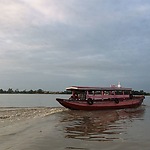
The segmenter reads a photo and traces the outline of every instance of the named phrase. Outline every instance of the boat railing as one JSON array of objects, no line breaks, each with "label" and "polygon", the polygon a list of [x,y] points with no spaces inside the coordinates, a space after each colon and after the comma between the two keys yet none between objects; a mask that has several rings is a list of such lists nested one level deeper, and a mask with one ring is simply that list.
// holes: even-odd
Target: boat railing
[{"label": "boat railing", "polygon": [[95,100],[98,99],[126,99],[131,97],[128,95],[103,95],[99,96],[95,95],[87,95],[86,98],[89,99],[90,98]]}]

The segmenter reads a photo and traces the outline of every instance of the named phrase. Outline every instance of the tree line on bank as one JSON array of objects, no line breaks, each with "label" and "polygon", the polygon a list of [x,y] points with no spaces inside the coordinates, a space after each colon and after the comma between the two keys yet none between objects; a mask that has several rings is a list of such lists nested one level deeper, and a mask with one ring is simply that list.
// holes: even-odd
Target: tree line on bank
[{"label": "tree line on bank", "polygon": [[11,88],[10,88],[7,90],[0,89],[0,94],[70,94],[70,92],[66,91],[46,91],[41,89],[35,90],[31,90],[33,89],[29,90],[20,90],[18,89],[14,90]]},{"label": "tree line on bank", "polygon": [[[21,90],[21,91],[18,89],[14,90],[11,88],[10,88],[7,90],[0,89],[0,94],[71,94],[71,92],[69,91],[46,91],[41,89],[35,90],[31,90],[33,89],[29,90]],[[137,91],[133,91],[135,90],[132,91],[133,95],[149,95],[150,97],[150,93],[144,92],[143,90]]]}]

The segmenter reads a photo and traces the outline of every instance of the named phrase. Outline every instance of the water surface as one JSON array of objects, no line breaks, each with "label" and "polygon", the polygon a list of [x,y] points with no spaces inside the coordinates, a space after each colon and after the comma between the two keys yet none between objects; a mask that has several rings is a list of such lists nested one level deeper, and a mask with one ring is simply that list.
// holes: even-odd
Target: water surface
[{"label": "water surface", "polygon": [[61,106],[60,104],[56,102],[56,97],[61,97],[66,98],[70,96],[71,95],[59,94],[0,94],[0,107],[43,107],[41,106],[50,107],[56,107]]},{"label": "water surface", "polygon": [[[150,97],[146,97],[146,98],[142,106],[136,109],[131,109],[96,111],[80,111],[66,110],[60,113],[53,114],[42,119],[43,120],[38,123],[37,130],[39,126],[40,133],[41,133],[40,137],[35,137],[31,144],[26,144],[26,149],[39,150],[51,150],[49,149],[58,150],[97,150],[101,149],[106,150],[127,150],[125,149],[131,150],[135,149],[140,150],[149,150],[150,144],[150,136],[149,132],[150,128]],[[15,95],[12,99],[11,95],[2,95],[1,98],[2,106],[24,106],[47,106],[56,107],[60,106],[55,100],[56,97],[61,97],[61,95]],[[32,130],[31,126],[30,128],[31,132]],[[5,102],[3,101],[5,98]],[[46,132],[43,131],[46,130]]]}]

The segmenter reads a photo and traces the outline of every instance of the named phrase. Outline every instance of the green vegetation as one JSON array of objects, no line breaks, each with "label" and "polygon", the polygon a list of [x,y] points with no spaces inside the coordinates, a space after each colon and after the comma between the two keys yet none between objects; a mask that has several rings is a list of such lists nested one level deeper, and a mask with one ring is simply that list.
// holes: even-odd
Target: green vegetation
[{"label": "green vegetation", "polygon": [[[0,89],[0,94],[71,94],[71,91],[45,91],[41,89],[35,90],[31,90],[33,89],[29,90],[24,90],[20,91],[19,89],[14,90],[11,88],[10,88],[7,90]],[[145,95],[150,96],[150,93],[144,92],[143,90],[137,91],[133,91],[135,90],[132,91],[133,95]]]},{"label": "green vegetation", "polygon": [[62,92],[58,91],[45,91],[41,89],[35,90],[30,89],[32,90],[24,90],[20,91],[19,89],[14,90],[11,88],[10,88],[7,90],[0,89],[0,94],[70,94],[70,92],[66,91],[60,91]]},{"label": "green vegetation", "polygon": [[150,96],[150,93],[144,92],[143,90],[137,91],[133,91],[135,90],[132,91],[133,95],[143,95],[147,96],[145,95]]}]

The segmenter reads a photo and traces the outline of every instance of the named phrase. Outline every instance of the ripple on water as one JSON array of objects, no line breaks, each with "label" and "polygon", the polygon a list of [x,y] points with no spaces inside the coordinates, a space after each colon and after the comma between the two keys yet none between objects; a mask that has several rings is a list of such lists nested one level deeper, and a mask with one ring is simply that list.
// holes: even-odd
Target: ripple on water
[{"label": "ripple on water", "polygon": [[143,114],[144,114],[145,109],[141,108],[139,109],[117,110],[97,111],[89,111],[91,112],[83,111],[65,111],[61,116],[61,120],[60,120],[63,125],[63,129],[65,134],[65,138],[69,138],[76,139],[92,141],[111,141],[122,140],[121,136],[127,133],[127,129],[131,124],[133,120],[137,119],[141,119]]}]

